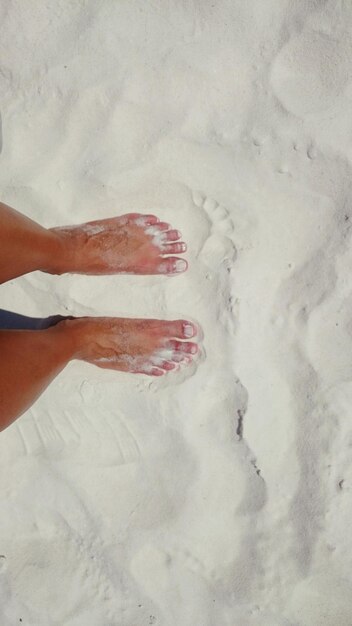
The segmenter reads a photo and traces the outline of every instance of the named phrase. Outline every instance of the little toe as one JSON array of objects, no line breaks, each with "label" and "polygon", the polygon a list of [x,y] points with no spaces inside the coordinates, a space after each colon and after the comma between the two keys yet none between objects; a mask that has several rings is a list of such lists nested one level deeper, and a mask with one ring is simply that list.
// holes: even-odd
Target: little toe
[{"label": "little toe", "polygon": [[161,369],[158,367],[152,367],[151,369],[145,372],[147,374],[153,376],[161,376],[165,374],[165,370]]},{"label": "little toe", "polygon": [[181,273],[187,270],[188,264],[185,260],[180,258],[174,257],[169,257],[160,263],[157,268],[157,273],[164,274],[172,274]]},{"label": "little toe", "polygon": [[161,369],[160,367],[156,367],[151,365],[146,365],[136,372],[136,373],[140,373],[152,376],[161,376],[165,374],[165,370]]},{"label": "little toe", "polygon": [[163,254],[176,254],[183,253],[187,251],[187,246],[185,242],[178,242],[174,243],[171,243],[163,244],[161,248]]}]

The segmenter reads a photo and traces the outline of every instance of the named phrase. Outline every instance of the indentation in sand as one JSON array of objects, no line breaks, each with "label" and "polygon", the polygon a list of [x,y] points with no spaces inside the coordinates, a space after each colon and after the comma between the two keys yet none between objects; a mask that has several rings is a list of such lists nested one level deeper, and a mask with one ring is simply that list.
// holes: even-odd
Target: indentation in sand
[{"label": "indentation in sand", "polygon": [[303,118],[317,113],[321,113],[338,104],[339,98],[352,80],[352,71],[350,61],[352,50],[352,38],[347,32],[335,35],[305,27],[302,32],[291,37],[274,60],[271,75],[271,81],[274,92],[287,111]]}]

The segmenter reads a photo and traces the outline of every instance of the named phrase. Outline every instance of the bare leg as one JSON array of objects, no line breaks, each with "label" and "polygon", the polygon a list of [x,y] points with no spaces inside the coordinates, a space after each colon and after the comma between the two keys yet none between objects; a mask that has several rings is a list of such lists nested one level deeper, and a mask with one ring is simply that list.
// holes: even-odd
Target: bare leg
[{"label": "bare leg", "polygon": [[186,261],[174,255],[186,252],[186,243],[179,241],[181,234],[152,215],[131,214],[70,227],[46,229],[4,204],[0,203],[0,283],[33,271],[38,270],[54,274],[72,273],[93,274],[116,274],[120,273],[143,274],[167,274],[181,272],[187,268]]},{"label": "bare leg", "polygon": [[31,406],[49,384],[74,356],[74,343],[67,333],[59,333],[56,326],[51,329],[40,331],[6,330],[0,330],[0,431],[6,427]]},{"label": "bare leg", "polygon": [[0,331],[0,430],[4,429],[31,406],[68,362],[73,359],[80,359],[102,367],[121,371],[159,376],[178,367],[181,362],[189,362],[198,351],[198,345],[187,340],[196,335],[197,329],[192,323],[185,320],[169,321],[114,318],[83,318],[74,320],[66,320],[49,329],[41,331],[28,331],[6,330]]},{"label": "bare leg", "polygon": [[58,260],[63,255],[64,247],[57,234],[51,232],[4,204],[0,203],[0,284],[34,270],[54,271]]}]

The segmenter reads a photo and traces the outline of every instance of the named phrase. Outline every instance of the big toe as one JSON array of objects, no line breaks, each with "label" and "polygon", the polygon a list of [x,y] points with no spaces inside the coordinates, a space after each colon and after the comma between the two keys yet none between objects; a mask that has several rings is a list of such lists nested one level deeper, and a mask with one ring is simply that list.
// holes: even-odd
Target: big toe
[{"label": "big toe", "polygon": [[166,331],[168,338],[187,339],[194,337],[198,334],[198,329],[197,325],[190,321],[185,319],[176,320],[167,322]]},{"label": "big toe", "polygon": [[173,274],[182,273],[186,271],[188,267],[187,261],[178,257],[169,257],[164,260],[158,265],[157,269],[157,273],[164,274]]}]

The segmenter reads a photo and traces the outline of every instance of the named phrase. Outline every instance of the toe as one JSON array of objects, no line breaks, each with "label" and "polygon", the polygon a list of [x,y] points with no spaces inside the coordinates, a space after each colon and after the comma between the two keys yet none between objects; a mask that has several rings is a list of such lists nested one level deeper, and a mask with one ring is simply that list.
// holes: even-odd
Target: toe
[{"label": "toe", "polygon": [[178,243],[173,243],[163,244],[161,249],[163,254],[177,254],[181,253],[186,252],[187,248],[187,246],[185,242],[176,242]]},{"label": "toe", "polygon": [[169,257],[161,262],[158,266],[157,273],[164,274],[172,274],[181,273],[187,270],[188,265],[186,261],[182,259],[175,257]]},{"label": "toe", "polygon": [[165,374],[165,370],[158,367],[152,366],[150,365],[149,367],[145,367],[135,373],[140,373],[152,376],[161,376]]},{"label": "toe", "polygon": [[135,221],[138,219],[143,217],[143,215],[138,213],[127,213],[117,217],[116,219],[122,222],[127,224],[129,222]]},{"label": "toe", "polygon": [[196,336],[200,333],[200,329],[198,325],[186,319],[172,320],[167,321],[158,319],[144,319],[143,318],[135,320],[141,324],[141,328],[146,329],[154,334],[157,334],[161,340],[162,344],[164,339],[167,341],[172,338],[179,339],[189,339]]},{"label": "toe", "polygon": [[158,217],[152,214],[147,214],[143,216],[148,223],[151,224],[155,224],[159,222],[160,221]]},{"label": "toe", "polygon": [[184,353],[178,352],[173,352],[172,355],[172,360],[177,364],[188,363],[192,360],[192,356]]},{"label": "toe", "polygon": [[178,230],[173,229],[168,231],[165,234],[165,239],[168,241],[176,241],[180,239],[181,237],[182,236],[180,231]]},{"label": "toe", "polygon": [[155,228],[158,230],[163,231],[169,231],[171,225],[165,222],[159,222],[155,224]]},{"label": "toe", "polygon": [[152,225],[160,223],[159,222],[159,218],[156,216],[152,214],[149,214],[145,215],[140,215],[135,219],[134,220],[137,225],[144,226]]},{"label": "toe", "polygon": [[176,362],[168,361],[162,361],[159,366],[161,368],[165,370],[165,371],[169,371],[174,370],[177,366]]},{"label": "toe", "polygon": [[145,373],[152,376],[162,376],[165,372],[165,370],[161,369],[158,367],[152,367],[151,369],[146,372]]},{"label": "toe", "polygon": [[197,326],[193,323],[187,320],[182,320],[178,320],[166,322],[167,326],[167,330],[169,338],[189,339],[196,336],[198,332]]},{"label": "toe", "polygon": [[171,349],[175,352],[191,355],[195,355],[198,351],[198,349],[199,349],[197,344],[193,342],[184,342],[175,340],[171,340],[167,342],[166,347]]}]

